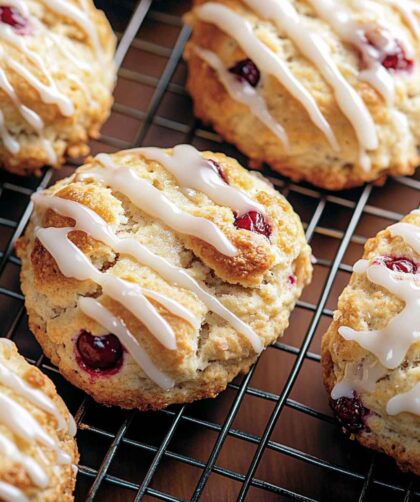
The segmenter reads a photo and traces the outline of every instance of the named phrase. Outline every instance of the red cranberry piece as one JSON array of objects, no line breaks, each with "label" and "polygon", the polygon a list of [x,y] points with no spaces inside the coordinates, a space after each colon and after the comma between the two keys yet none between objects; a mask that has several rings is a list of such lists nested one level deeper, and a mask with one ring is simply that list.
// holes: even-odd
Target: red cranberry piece
[{"label": "red cranberry piece", "polygon": [[95,371],[103,371],[116,369],[121,366],[123,353],[123,348],[118,338],[112,334],[101,336],[95,336],[86,331],[83,330],[80,334],[77,340],[77,347],[81,361],[86,368]]},{"label": "red cranberry piece", "polygon": [[349,433],[356,433],[367,429],[365,422],[365,417],[369,414],[369,410],[363,406],[359,396],[355,392],[352,398],[342,397],[336,400],[331,400],[331,406],[338,421],[343,428]]},{"label": "red cranberry piece", "polygon": [[252,87],[256,87],[258,85],[260,78],[260,72],[258,68],[255,64],[251,59],[248,58],[243,60],[239,61],[233,66],[228,71],[236,75],[240,81],[246,80]]},{"label": "red cranberry piece", "polygon": [[269,238],[272,232],[272,226],[266,222],[264,216],[260,213],[256,211],[250,211],[240,216],[235,215],[235,226],[240,229],[243,229],[263,235]]},{"label": "red cranberry piece", "polygon": [[398,41],[396,48],[394,52],[387,55],[382,59],[381,64],[387,69],[397,71],[407,71],[411,70],[414,65],[414,61],[408,58],[404,50]]},{"label": "red cranberry piece", "polygon": [[225,173],[224,170],[220,164],[212,159],[209,159],[208,162],[210,166],[221,178],[226,184],[229,184],[229,182]]},{"label": "red cranberry piece", "polygon": [[24,35],[30,32],[28,20],[20,14],[20,13],[16,8],[9,6],[0,6],[0,22],[10,25],[14,30],[17,34]]},{"label": "red cranberry piece", "polygon": [[289,285],[290,286],[292,287],[296,285],[297,283],[297,277],[294,275],[289,275],[288,277],[288,281],[287,281]]},{"label": "red cranberry piece", "polygon": [[398,71],[410,71],[414,65],[414,61],[408,57],[400,41],[389,36],[386,32],[377,30],[379,31],[373,31],[366,34],[366,39],[369,45],[376,49],[377,54],[376,56],[380,62],[387,70]]},{"label": "red cranberry piece", "polygon": [[380,258],[379,263],[383,263],[387,268],[395,272],[400,272],[410,274],[416,274],[418,270],[418,265],[412,260],[408,258],[404,257],[396,257],[386,256]]}]

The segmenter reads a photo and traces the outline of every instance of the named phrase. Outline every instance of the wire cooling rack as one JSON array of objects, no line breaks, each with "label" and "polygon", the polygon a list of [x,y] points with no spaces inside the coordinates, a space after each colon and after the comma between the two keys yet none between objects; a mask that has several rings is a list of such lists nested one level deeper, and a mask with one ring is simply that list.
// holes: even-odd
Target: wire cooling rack
[{"label": "wire cooling rack", "polygon": [[[352,263],[360,257],[365,239],[400,218],[419,204],[420,177],[391,179],[381,189],[370,185],[360,189],[334,194],[291,182],[268,171],[264,173],[290,201],[300,215],[317,261],[312,285],[306,289],[291,317],[290,326],[283,338],[265,351],[248,375],[238,378],[217,399],[171,407],[165,411],[142,413],[102,407],[66,382],[44,356],[29,330],[18,279],[19,262],[14,253],[14,243],[24,230],[31,213],[30,195],[35,191],[72,172],[79,163],[72,163],[57,173],[46,169],[41,177],[18,178],[4,172],[0,173],[0,335],[14,340],[23,354],[51,377],[76,418],[81,459],[75,500],[123,501],[140,500],[270,501],[291,499],[302,501],[363,501],[372,500],[403,501],[420,500],[420,486],[414,477],[400,473],[390,459],[364,449],[343,437],[331,415],[321,380],[319,350],[321,337],[330,322],[340,292],[348,281]],[[128,0],[104,0],[97,2],[106,12],[120,38],[116,57],[119,73],[112,116],[104,128],[100,140],[92,144],[93,153],[143,145],[169,146],[188,141],[199,148],[225,152],[246,165],[246,159],[213,132],[194,120],[189,99],[184,88],[186,70],[181,54],[190,33],[180,18],[190,5],[186,1],[142,0],[136,5]]]}]

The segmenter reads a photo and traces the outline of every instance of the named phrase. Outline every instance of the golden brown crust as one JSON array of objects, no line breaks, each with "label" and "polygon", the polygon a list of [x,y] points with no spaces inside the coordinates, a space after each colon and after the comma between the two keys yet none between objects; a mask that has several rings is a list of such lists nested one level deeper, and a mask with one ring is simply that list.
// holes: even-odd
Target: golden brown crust
[{"label": "golden brown crust", "polygon": [[[209,311],[193,292],[168,283],[152,270],[125,256],[118,255],[108,247],[79,231],[70,232],[69,238],[90,258],[97,268],[165,295],[189,309],[202,322],[199,330],[154,302],[154,305],[176,333],[177,351],[167,349],[122,305],[101,294],[101,287],[90,281],[79,281],[62,276],[53,258],[34,237],[33,228],[31,224],[24,237],[18,241],[16,250],[22,261],[22,289],[25,294],[30,326],[45,352],[69,380],[89,393],[100,402],[129,408],[158,409],[173,403],[185,402],[217,395],[240,371],[246,371],[256,358],[250,342],[231,327],[228,323]],[[112,225],[115,231],[136,238],[152,251],[174,264],[187,270],[230,310],[255,330],[265,346],[274,341],[287,327],[289,314],[302,290],[311,278],[310,249],[305,240],[300,220],[286,200],[264,181],[244,170],[235,160],[220,154],[204,152],[202,157],[211,158],[220,164],[231,185],[241,188],[264,206],[273,228],[271,243],[264,236],[235,228],[232,210],[216,204],[200,191],[187,198],[173,177],[160,164],[146,159],[136,151],[115,153],[111,158],[118,166],[134,169],[137,175],[154,183],[176,205],[189,213],[211,219],[241,249],[237,258],[231,261],[208,244],[178,233],[137,208],[123,195],[88,177],[82,180],[76,175],[60,182],[47,192],[84,204],[99,214]],[[76,360],[74,342],[82,328],[96,335],[105,334],[103,328],[82,313],[77,304],[79,296],[95,296],[115,315],[121,318],[158,367],[176,381],[175,388],[164,391],[149,379],[128,355],[120,373],[105,377],[93,376],[80,368]],[[60,227],[71,224],[69,220],[49,210],[39,215],[44,226]],[[85,172],[97,162],[92,159],[77,172]],[[290,285],[288,279],[291,274],[297,277],[296,285]]]},{"label": "golden brown crust", "polygon": [[[8,396],[22,406],[33,415],[46,433],[57,442],[60,449],[71,456],[71,464],[58,464],[54,453],[51,449],[32,444],[16,437],[4,424],[0,424],[0,434],[17,445],[21,453],[30,457],[40,465],[49,479],[47,485],[42,488],[36,485],[22,464],[14,461],[4,451],[0,456],[0,482],[9,484],[19,489],[31,500],[38,502],[70,502],[74,500],[73,495],[76,479],[76,471],[73,466],[77,465],[79,457],[75,439],[69,434],[68,430],[58,430],[56,419],[32,404],[26,399],[6,385],[0,384],[0,392]],[[61,416],[68,422],[68,411],[62,399],[58,396],[54,385],[39,369],[28,364],[18,353],[14,344],[3,340],[0,344],[0,363],[20,377],[26,383],[45,394],[53,402]],[[39,450],[42,449],[42,457]]]},{"label": "golden brown crust", "polygon": [[[289,138],[290,146],[288,152],[278,137],[253,115],[247,106],[233,99],[220,81],[217,74],[195,51],[195,46],[210,50],[218,55],[225,67],[229,68],[247,56],[232,38],[212,24],[202,22],[191,12],[186,18],[193,28],[193,34],[185,52],[189,73],[187,87],[193,99],[195,115],[205,122],[212,125],[219,134],[247,155],[255,166],[266,162],[275,170],[297,181],[308,181],[315,185],[332,190],[337,190],[358,186],[369,181],[383,183],[388,175],[411,175],[420,161],[417,147],[420,142],[420,136],[417,128],[419,81],[414,75],[404,79],[398,79],[394,110],[398,110],[409,123],[408,130],[403,129],[393,110],[386,106],[383,98],[371,86],[357,78],[359,71],[359,62],[355,51],[341,41],[328,25],[316,16],[308,3],[301,0],[293,0],[294,5],[324,37],[327,43],[332,49],[332,56],[348,81],[363,99],[377,127],[380,148],[370,153],[372,167],[366,171],[360,164],[360,148],[354,129],[339,107],[332,89],[317,70],[271,22],[261,19],[241,2],[229,0],[215,0],[242,15],[252,23],[259,38],[274,51],[285,55],[289,67],[315,99],[321,111],[331,126],[340,146],[339,153],[333,151],[322,132],[313,124],[303,106],[272,76],[267,77],[261,92],[273,117],[284,127]],[[407,36],[419,55],[419,45],[399,15],[387,5],[377,6],[383,10],[381,19],[385,18],[399,28]],[[199,0],[194,5],[205,4],[209,0]]]},{"label": "golden brown crust", "polygon": [[[339,298],[338,309],[334,314],[334,320],[322,340],[321,355],[324,384],[329,394],[337,382],[342,382],[346,369],[355,364],[359,367],[374,365],[376,358],[354,341],[346,341],[338,332],[339,326],[348,326],[354,329],[379,329],[387,325],[390,320],[402,310],[404,303],[385,289],[370,282],[365,275],[353,273],[349,284]],[[368,429],[351,436],[365,446],[381,451],[394,458],[401,469],[420,475],[420,417],[406,412],[393,416],[386,414],[386,404],[394,395],[406,392],[420,381],[419,361],[420,349],[420,341],[412,344],[402,364],[395,369],[389,370],[380,378],[373,392],[365,390],[359,392],[363,404],[370,412],[367,422]],[[365,244],[364,259],[371,260],[378,256],[408,257],[419,264],[420,257],[401,237],[393,237],[387,228]],[[405,217],[402,221],[420,226],[420,214],[413,213]]]},{"label": "golden brown crust", "polygon": [[[0,88],[0,107],[4,116],[5,127],[11,137],[18,145],[17,151],[12,151],[3,137],[0,143],[0,163],[5,169],[18,174],[38,173],[44,165],[62,166],[66,156],[74,157],[85,156],[89,153],[88,139],[98,137],[100,128],[109,115],[115,76],[113,60],[116,39],[104,14],[96,9],[92,1],[88,0],[85,4],[87,11],[81,13],[92,25],[97,34],[102,61],[100,61],[92,40],[73,18],[61,14],[58,5],[56,9],[41,1],[28,2],[29,13],[27,17],[32,30],[30,34],[18,36],[19,41],[26,44],[27,49],[23,51],[8,41],[7,37],[1,37],[0,44],[7,57],[24,67],[35,80],[50,88],[56,87],[58,93],[72,104],[75,113],[65,115],[55,102],[48,103],[41,99],[40,93],[27,78],[10,67],[3,57],[0,65],[15,93],[15,100]],[[24,117],[17,102],[25,106],[42,120],[43,125],[38,132]],[[81,4],[72,0],[67,0],[80,10]],[[49,72],[52,83],[46,78]]]}]

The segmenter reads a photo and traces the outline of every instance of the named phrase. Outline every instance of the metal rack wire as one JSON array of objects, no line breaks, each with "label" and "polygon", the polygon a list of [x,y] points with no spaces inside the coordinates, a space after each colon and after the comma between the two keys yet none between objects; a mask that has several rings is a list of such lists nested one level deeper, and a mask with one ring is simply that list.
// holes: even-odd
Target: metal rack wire
[{"label": "metal rack wire", "polygon": [[[4,173],[0,175],[0,336],[14,339],[25,356],[52,377],[77,418],[81,459],[76,500],[159,500],[173,501],[192,500],[333,500],[339,497],[343,500],[420,500],[420,489],[414,477],[400,474],[394,466],[380,455],[368,452],[342,438],[326,406],[326,396],[321,392],[323,404],[315,407],[307,393],[315,392],[315,383],[300,382],[309,367],[319,374],[319,337],[331,318],[338,293],[348,279],[351,267],[367,237],[412,209],[419,201],[420,181],[416,177],[392,179],[381,191],[371,185],[355,191],[333,194],[290,182],[268,170],[264,173],[294,205],[304,221],[307,239],[313,246],[317,261],[314,287],[299,302],[285,340],[275,343],[245,377],[235,380],[221,397],[209,403],[173,407],[159,413],[140,414],[134,411],[107,410],[67,384],[43,355],[27,328],[22,296],[18,284],[19,261],[13,253],[14,244],[25,228],[31,212],[30,194],[46,186],[56,177],[65,175],[78,165],[74,162],[58,174],[47,169],[40,178],[20,178]],[[190,33],[179,17],[189,3],[142,0],[132,10],[130,19],[121,19],[124,9],[105,1],[99,2],[121,30],[116,60],[119,70],[119,83],[135,85],[130,99],[147,89],[149,98],[138,107],[126,100],[126,88],[117,89],[113,115],[120,117],[119,125],[106,126],[99,142],[93,146],[93,150],[126,148],[153,142],[168,146],[177,142],[191,142],[200,147],[226,151],[246,163],[241,155],[192,118],[183,83],[182,52]],[[296,436],[286,440],[277,439],[279,423],[288,431],[292,423],[303,424],[296,434],[309,436],[306,446],[315,438],[317,453],[310,452],[311,447],[293,446]],[[159,70],[132,66],[129,60],[142,55],[146,64],[149,57],[159,58]],[[268,364],[281,366],[282,378],[271,380],[269,386],[261,375]],[[259,419],[258,432],[249,425],[241,426],[241,413],[248,407]],[[159,36],[166,30],[169,34],[166,41]],[[335,449],[341,452],[336,459],[330,452]],[[275,466],[289,466],[281,473]],[[328,456],[324,450],[325,444],[330,445]],[[288,472],[293,472],[293,482],[288,479]],[[401,196],[395,208],[396,193]],[[305,398],[299,400],[299,387]]]}]

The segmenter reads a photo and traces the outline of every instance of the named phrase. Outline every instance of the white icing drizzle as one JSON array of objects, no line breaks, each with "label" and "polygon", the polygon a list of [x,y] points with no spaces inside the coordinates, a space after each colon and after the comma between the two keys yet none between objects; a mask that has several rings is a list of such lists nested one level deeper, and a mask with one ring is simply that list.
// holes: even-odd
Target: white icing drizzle
[{"label": "white icing drizzle", "polygon": [[[58,447],[54,439],[47,433],[43,429],[27,410],[7,395],[0,392],[0,423],[17,436],[29,442],[36,442],[42,444],[49,449],[55,452],[58,464],[68,464],[71,460],[71,456]],[[39,390],[32,387],[6,365],[5,362],[0,362],[0,384],[9,388],[38,408],[55,417],[59,431],[67,428],[71,435],[75,435],[75,421],[69,414],[69,425],[50,398]],[[45,488],[49,482],[48,476],[42,467],[31,457],[22,453],[13,441],[0,432],[0,452],[7,458],[23,467],[31,479],[38,487]],[[26,501],[27,499],[23,492],[10,484],[0,482],[0,499],[8,501]],[[0,339],[0,345],[15,346],[10,340]],[[38,450],[42,460],[47,464],[48,462],[41,450]]]},{"label": "white icing drizzle", "polygon": [[0,135],[3,143],[6,149],[13,154],[17,154],[20,150],[20,146],[18,142],[10,135],[6,126],[5,125],[4,114],[0,109]]},{"label": "white icing drizzle", "polygon": [[120,238],[116,236],[112,229],[98,214],[82,204],[72,201],[37,193],[31,197],[36,207],[50,208],[63,216],[75,219],[75,229],[82,230],[95,239],[108,245],[117,253],[128,255],[152,269],[170,283],[192,291],[205,304],[208,309],[218,315],[249,340],[255,351],[259,353],[263,348],[262,342],[252,329],[229,310],[183,269],[173,265],[163,258],[153,253],[145,246],[133,238]]},{"label": "white icing drizzle", "polygon": [[252,210],[257,211],[261,213],[265,212],[263,206],[250,199],[246,193],[224,182],[215,170],[209,168],[208,161],[202,157],[199,151],[191,146],[185,144],[174,146],[172,156],[158,148],[141,148],[134,150],[149,160],[158,162],[175,177],[182,188],[187,189],[192,189],[205,193],[212,201],[237,211],[240,215]]},{"label": "white icing drizzle", "polygon": [[101,181],[113,189],[122,193],[130,199],[132,203],[148,214],[159,219],[171,228],[180,233],[196,237],[210,244],[223,254],[232,257],[238,255],[235,247],[216,224],[202,217],[193,216],[177,207],[159,190],[149,182],[141,178],[131,169],[116,166],[109,155],[101,154],[96,157],[97,161],[104,165],[106,169],[94,167],[78,175],[82,179],[92,177]]},{"label": "white icing drizzle", "polygon": [[418,18],[416,16],[416,12],[419,13],[419,6],[414,4],[414,2],[407,0],[382,0],[386,3],[390,5],[395,9],[399,11],[401,15],[406,22],[415,37],[420,41],[420,27]]},{"label": "white icing drizzle", "polygon": [[261,95],[258,90],[249,85],[244,82],[239,82],[237,78],[228,71],[221,60],[214,52],[195,46],[194,50],[217,74],[220,81],[233,99],[249,107],[252,113],[277,136],[287,149],[289,148],[289,142],[287,134],[285,130],[274,118],[270,113],[267,107],[265,99]]},{"label": "white icing drizzle", "polygon": [[337,141],[331,128],[311,94],[293,74],[290,70],[286,62],[282,61],[277,55],[256,36],[251,23],[229,8],[224,5],[212,2],[208,2],[203,5],[196,7],[194,11],[199,19],[203,21],[215,24],[222,30],[235,39],[249,57],[254,61],[258,61],[258,66],[262,73],[272,75],[304,106],[313,122],[323,133],[326,137],[332,148],[337,151],[339,149]]},{"label": "white icing drizzle", "polygon": [[7,483],[0,481],[0,499],[6,502],[29,502],[29,500],[24,494],[21,490]]},{"label": "white icing drizzle", "polygon": [[135,362],[139,365],[148,377],[162,388],[166,390],[174,386],[174,380],[159,370],[129,330],[122,320],[115,316],[99,302],[92,298],[79,298],[79,306],[84,314],[93,319],[107,330],[117,336],[123,345],[133,358]]},{"label": "white icing drizzle", "polygon": [[87,36],[99,60],[103,62],[104,58],[104,54],[99,39],[97,29],[91,18],[89,9],[87,3],[83,0],[81,0],[81,10],[74,4],[66,0],[43,0],[41,1],[52,10],[65,17],[69,18],[83,30]]},{"label": "white icing drizzle", "polygon": [[40,116],[30,109],[21,103],[14,89],[10,83],[3,69],[0,68],[0,88],[7,94],[19,111],[22,116],[32,127],[38,131],[44,127],[44,124]]},{"label": "white icing drizzle", "polygon": [[372,364],[348,364],[346,365],[343,379],[335,385],[331,393],[332,399],[336,400],[342,397],[352,398],[355,390],[357,392],[365,391],[370,393],[374,391],[378,380],[387,374],[387,370],[378,362],[376,361]]},{"label": "white icing drizzle", "polygon": [[60,93],[56,88],[46,85],[39,80],[24,66],[6,55],[3,55],[6,62],[10,67],[30,84],[33,88],[37,90],[43,102],[47,104],[56,104],[64,116],[70,116],[74,114],[74,107],[71,101]]},{"label": "white icing drizzle", "polygon": [[33,458],[20,452],[16,445],[8,438],[0,433],[0,449],[1,453],[14,462],[21,465],[26,471],[33,482],[38,486],[42,488],[46,487],[48,485],[49,479],[45,472]]},{"label": "white icing drizzle", "polygon": [[64,451],[60,449],[53,438],[43,430],[43,429],[27,410],[8,396],[0,393],[0,423],[4,424],[12,433],[29,442],[36,442],[42,444],[56,453],[58,463],[63,464],[70,463],[72,457]]},{"label": "white icing drizzle", "polygon": [[366,349],[373,353],[386,368],[393,369],[399,366],[403,361],[407,352],[412,344],[420,339],[420,332],[418,328],[418,314],[420,306],[420,286],[416,285],[414,274],[408,279],[402,278],[400,273],[391,271],[383,265],[374,263],[370,265],[366,260],[361,260],[355,269],[356,273],[361,273],[360,271],[365,269],[369,280],[374,283],[385,288],[405,302],[405,308],[389,322],[385,328],[379,330],[365,331],[357,331],[345,326],[339,328],[340,335],[347,340],[353,340]]},{"label": "white icing drizzle", "polygon": [[142,288],[138,285],[107,273],[100,272],[80,249],[68,239],[68,233],[74,230],[74,227],[62,228],[40,228],[36,230],[36,236],[54,258],[61,272],[64,276],[82,281],[90,279],[102,287],[103,293],[120,303],[136,317],[165,347],[171,350],[176,350],[176,339],[175,334],[168,322],[161,316],[146,298],[150,297],[161,304],[175,315],[184,319],[195,327],[197,327],[198,322],[186,308],[174,301],[155,292]]},{"label": "white icing drizzle", "polygon": [[420,415],[420,382],[418,382],[412,389],[407,392],[399,394],[390,399],[387,404],[386,410],[389,415],[397,415],[403,412],[408,412],[416,415]]},{"label": "white icing drizzle", "polygon": [[389,232],[390,230],[392,236],[398,236],[404,239],[406,243],[414,249],[416,253],[420,254],[420,227],[412,224],[402,222],[396,224],[389,227]]},{"label": "white icing drizzle", "polygon": [[[64,94],[59,91],[55,82],[40,56],[29,48],[26,38],[16,34],[12,27],[5,24],[0,24],[0,38],[14,46],[32,62],[42,73],[48,82],[48,86],[40,81],[26,66],[19,63],[7,55],[1,47],[0,53],[5,63],[27,81],[39,94],[41,99],[44,103],[57,105],[63,115],[67,117],[75,114],[75,109],[71,100]],[[65,0],[42,0],[49,8],[73,20],[87,35],[99,61],[104,62],[104,52],[100,44],[96,27],[90,17],[88,4],[85,0],[81,0],[81,8]],[[8,80],[5,71],[0,69],[0,87],[4,90],[25,120],[40,135],[41,144],[47,156],[47,162],[53,166],[59,161],[50,141],[41,137],[44,126],[42,119],[38,114],[21,103],[14,89]],[[31,15],[25,2],[21,0],[14,0],[7,3],[19,10],[23,16],[30,20],[31,25],[46,36],[47,41],[51,40],[71,63],[81,70],[90,73],[90,68],[72,54],[72,50],[65,45],[67,41],[63,40],[46,28],[38,19]],[[8,131],[3,120],[0,126],[0,136],[6,149],[16,155],[20,150],[20,146]],[[95,105],[89,88],[77,76],[70,73],[69,78],[74,81],[84,95],[88,103]]]},{"label": "white icing drizzle", "polygon": [[0,384],[4,385],[10,388],[30,402],[35,406],[41,409],[56,419],[59,430],[65,430],[68,426],[64,417],[59,412],[57,408],[53,402],[46,394],[39,390],[34,388],[27,383],[20,377],[0,361]]},{"label": "white icing drizzle", "polygon": [[309,26],[298,13],[291,2],[287,1],[269,0],[262,2],[258,0],[244,0],[244,2],[262,17],[271,19],[281,31],[285,32],[296,45],[302,53],[306,57],[314,64],[333,89],[338,105],[353,127],[359,142],[364,150],[377,149],[378,143],[375,131],[375,124],[363,100],[343,76],[334,61],[327,45],[321,37],[312,31]]},{"label": "white icing drizzle", "polygon": [[361,53],[364,61],[368,68],[360,73],[360,78],[368,82],[384,97],[389,104],[393,104],[395,89],[393,77],[382,65],[378,60],[377,55],[377,49],[366,43],[365,32],[365,26],[360,24],[355,18],[352,11],[332,0],[308,0],[317,12],[319,16],[328,23],[342,40],[355,46]]}]

